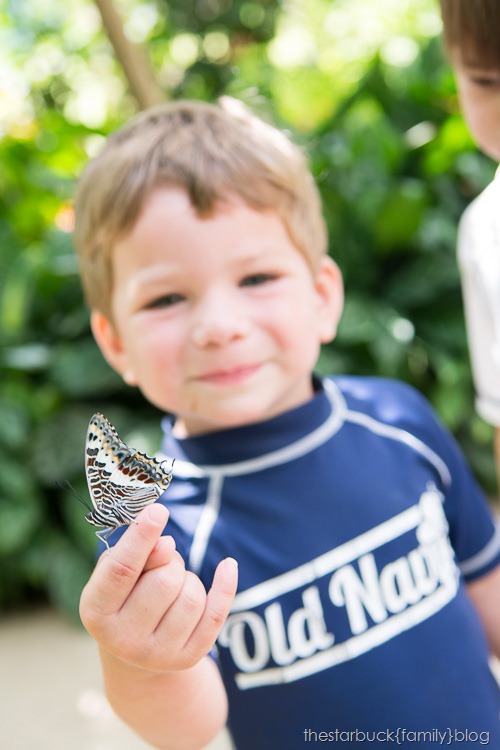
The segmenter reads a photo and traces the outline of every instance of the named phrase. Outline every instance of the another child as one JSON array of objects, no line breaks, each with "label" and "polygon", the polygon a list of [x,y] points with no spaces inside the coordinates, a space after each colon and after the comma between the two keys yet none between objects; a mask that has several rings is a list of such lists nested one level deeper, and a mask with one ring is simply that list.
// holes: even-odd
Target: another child
[{"label": "another child", "polygon": [[231,101],[218,106],[195,102],[177,102],[142,114],[115,135],[83,175],[76,202],[76,239],[95,338],[107,359],[129,385],[138,386],[148,400],[165,412],[163,452],[176,458],[174,478],[162,501],[146,508],[98,564],[81,597],[81,619],[100,646],[107,693],[117,713],[153,746],[178,750],[203,747],[228,720],[238,750],[293,750],[313,741],[358,747],[396,743],[404,747],[475,742],[500,747],[500,692],[488,664],[490,650],[500,654],[500,538],[489,511],[456,446],[420,395],[404,384],[374,378],[340,377],[322,379],[312,374],[321,344],[333,339],[343,304],[341,274],[326,252],[326,235],[318,194],[301,153],[282,134]]},{"label": "another child", "polygon": [[[467,209],[462,219],[459,232],[458,253],[462,282],[470,353],[477,397],[477,410],[485,420],[495,426],[495,447],[497,466],[500,480],[500,180],[498,176]],[[455,70],[459,96],[464,115],[473,136],[484,153],[500,162],[500,4],[495,0],[441,0],[445,42],[450,60]]]}]

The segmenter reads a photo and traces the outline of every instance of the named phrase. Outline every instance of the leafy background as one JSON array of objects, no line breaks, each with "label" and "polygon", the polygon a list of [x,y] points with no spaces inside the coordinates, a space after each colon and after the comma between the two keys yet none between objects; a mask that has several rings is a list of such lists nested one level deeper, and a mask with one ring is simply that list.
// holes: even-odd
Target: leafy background
[{"label": "leafy background", "polygon": [[[322,351],[321,371],[375,374],[407,380],[426,394],[457,437],[487,493],[496,494],[491,428],[475,416],[455,250],[456,226],[463,209],[492,178],[495,165],[475,149],[459,113],[453,78],[441,52],[439,11],[434,0],[174,0],[116,0],[127,38],[144,49],[165,98],[236,96],[286,131],[307,151],[324,199],[331,251],[344,273],[348,299],[336,342]],[[142,450],[155,451],[159,441],[159,415],[107,368],[92,340],[72,248],[72,198],[75,182],[86,161],[96,153],[107,135],[138,110],[102,25],[97,7],[89,0],[10,0],[0,8],[0,398],[0,612],[46,599],[75,619],[79,595],[93,565],[95,536],[78,502],[54,484],[68,479],[84,496],[83,447],[89,416],[100,409],[114,422],[123,438]]]}]

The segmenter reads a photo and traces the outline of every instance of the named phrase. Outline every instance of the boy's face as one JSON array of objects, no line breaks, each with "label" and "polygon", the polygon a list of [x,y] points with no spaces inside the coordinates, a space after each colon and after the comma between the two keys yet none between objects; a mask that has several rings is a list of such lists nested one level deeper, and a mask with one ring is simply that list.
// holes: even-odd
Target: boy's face
[{"label": "boy's face", "polygon": [[288,235],[277,213],[255,211],[234,196],[209,218],[198,218],[184,190],[171,187],[157,189],[151,194],[133,230],[114,247],[112,308],[114,324],[97,311],[92,314],[93,331],[105,356],[129,384],[139,386],[146,398],[163,410],[177,415],[176,434],[189,435],[265,420],[307,401],[312,395],[311,373],[322,343],[333,339],[342,308],[343,297],[341,275],[332,259],[324,258],[315,277]]},{"label": "boy's face", "polygon": [[500,69],[483,67],[479,64],[465,62],[458,53],[451,56],[455,71],[459,96],[463,113],[470,130],[480,149],[486,154],[497,161],[500,161]]}]

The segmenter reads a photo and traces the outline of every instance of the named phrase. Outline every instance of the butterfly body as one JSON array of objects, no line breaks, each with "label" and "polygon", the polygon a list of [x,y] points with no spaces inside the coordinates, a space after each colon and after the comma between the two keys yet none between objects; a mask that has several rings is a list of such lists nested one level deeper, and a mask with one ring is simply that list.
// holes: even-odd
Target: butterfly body
[{"label": "butterfly body", "polygon": [[114,427],[102,414],[98,413],[91,418],[87,434],[86,449],[86,475],[93,508],[85,517],[90,524],[103,528],[95,533],[109,549],[107,538],[116,528],[133,523],[139,512],[147,505],[155,501],[168,487],[172,477],[171,468],[166,470],[161,462],[131,448],[120,439]]}]

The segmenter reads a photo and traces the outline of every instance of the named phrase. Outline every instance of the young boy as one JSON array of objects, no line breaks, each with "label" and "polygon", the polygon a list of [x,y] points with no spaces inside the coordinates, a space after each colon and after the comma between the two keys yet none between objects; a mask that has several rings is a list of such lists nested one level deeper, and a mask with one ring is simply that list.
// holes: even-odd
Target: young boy
[{"label": "young boy", "polygon": [[[477,410],[483,418],[495,427],[495,449],[498,473],[500,477],[500,182],[498,178],[466,209],[460,225],[458,249],[471,360],[477,396]],[[445,44],[449,58],[455,70],[458,91],[464,116],[477,143],[484,153],[500,162],[500,46],[498,40],[500,25],[500,4],[495,0],[441,0]]]},{"label": "young boy", "polygon": [[488,665],[490,650],[500,654],[500,538],[484,500],[455,445],[421,397],[406,385],[374,378],[341,377],[321,380],[312,374],[321,343],[333,339],[343,303],[340,270],[326,254],[326,235],[318,195],[301,153],[283,135],[235,103],[178,102],[144,113],[115,135],[82,177],[76,204],[76,240],[95,338],[112,367],[169,416],[164,419],[164,453],[176,458],[173,482],[161,502],[146,508],[98,564],[80,599],[82,621],[100,646],[107,693],[117,713],[156,748],[202,748],[228,720],[238,750],[292,750],[310,742],[338,742],[350,748],[391,741],[407,747],[428,743],[480,742],[500,746],[500,692]]}]

